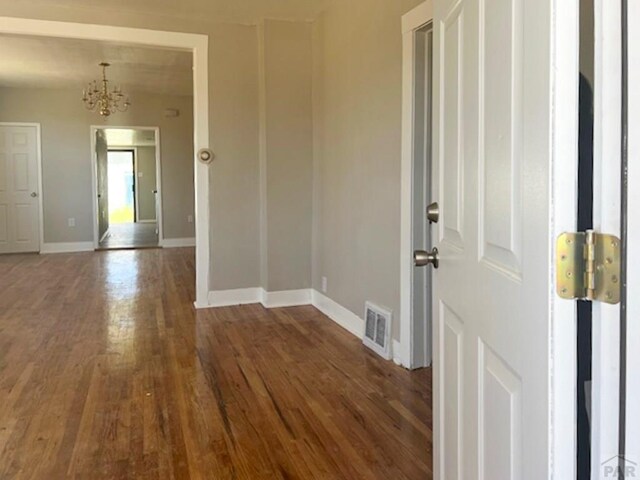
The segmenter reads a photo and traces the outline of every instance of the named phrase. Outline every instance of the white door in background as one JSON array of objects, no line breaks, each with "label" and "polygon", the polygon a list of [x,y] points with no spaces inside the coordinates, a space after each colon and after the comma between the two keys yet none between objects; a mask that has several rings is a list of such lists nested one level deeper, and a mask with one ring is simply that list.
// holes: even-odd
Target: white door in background
[{"label": "white door in background", "polygon": [[[575,367],[575,303],[558,300],[554,292],[554,240],[562,230],[575,230],[575,181],[577,174],[577,2],[524,0],[436,0],[434,12],[434,44],[433,201],[439,202],[441,214],[432,242],[439,250],[440,266],[433,274],[434,362],[434,477],[440,480],[574,479]],[[569,176],[563,181],[554,179],[563,168]]]},{"label": "white door in background", "polygon": [[13,253],[38,252],[40,248],[39,233],[39,185],[37,155],[37,128],[33,126],[22,126],[0,125],[0,253]]}]

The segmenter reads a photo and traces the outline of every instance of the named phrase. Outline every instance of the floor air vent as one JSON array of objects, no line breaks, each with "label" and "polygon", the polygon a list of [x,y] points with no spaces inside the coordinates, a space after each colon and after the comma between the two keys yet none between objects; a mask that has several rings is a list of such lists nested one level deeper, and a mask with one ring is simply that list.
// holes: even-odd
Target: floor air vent
[{"label": "floor air vent", "polygon": [[365,305],[365,334],[363,340],[364,345],[368,347],[387,360],[391,358],[391,353],[390,344],[391,340],[390,336],[391,326],[391,312],[387,311],[367,302]]}]

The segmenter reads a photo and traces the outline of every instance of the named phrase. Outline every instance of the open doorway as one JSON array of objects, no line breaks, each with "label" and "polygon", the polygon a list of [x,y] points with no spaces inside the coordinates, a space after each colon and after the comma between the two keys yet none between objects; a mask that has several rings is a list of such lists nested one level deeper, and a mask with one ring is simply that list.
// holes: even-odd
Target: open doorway
[{"label": "open doorway", "polygon": [[147,128],[111,127],[107,128],[93,127],[91,132],[95,142],[95,162],[97,227],[98,249],[115,249],[152,248],[162,246],[161,206],[159,185],[161,184],[160,147],[158,141],[159,129],[155,127]]},{"label": "open doorway", "polygon": [[[44,162],[43,175],[43,253],[75,252],[92,250],[98,247],[95,184],[95,175],[87,128],[99,120],[104,127],[114,120],[127,125],[158,125],[162,130],[167,161],[163,164],[168,181],[165,187],[166,196],[177,200],[168,202],[164,235],[160,224],[160,241],[164,247],[195,247],[196,280],[195,303],[198,308],[207,307],[210,288],[209,165],[198,161],[194,153],[209,146],[209,96],[208,39],[206,35],[92,24],[91,29],[80,23],[47,21],[5,17],[0,26],[4,44],[14,42],[2,51],[18,60],[2,65],[21,65],[21,76],[16,78],[14,91],[3,98],[2,121],[38,123],[49,133],[43,136],[42,149]],[[108,77],[132,95],[132,108],[107,120],[83,107],[82,88],[98,77],[97,65],[114,58]],[[70,132],[78,135],[78,142],[69,142]],[[184,94],[182,84],[189,90]]]}]

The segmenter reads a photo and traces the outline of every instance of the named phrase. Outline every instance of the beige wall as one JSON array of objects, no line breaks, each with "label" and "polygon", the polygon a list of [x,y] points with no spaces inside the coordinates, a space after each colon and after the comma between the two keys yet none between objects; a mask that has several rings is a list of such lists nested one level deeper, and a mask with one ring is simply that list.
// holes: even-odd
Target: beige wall
[{"label": "beige wall", "polygon": [[255,26],[219,23],[203,17],[187,19],[172,14],[171,9],[187,11],[178,3],[167,4],[158,9],[133,12],[124,5],[120,8],[113,8],[106,3],[80,6],[69,0],[50,0],[36,3],[29,1],[0,0],[0,15],[84,23],[110,25],[204,34],[209,35],[209,99],[211,144],[216,152],[216,162],[210,170],[211,180],[211,284],[213,289],[254,287],[259,285],[259,221],[258,130],[258,91],[257,30]]},{"label": "beige wall", "polygon": [[315,224],[313,286],[320,290],[322,275],[328,279],[328,296],[362,317],[366,299],[391,309],[395,313],[394,338],[399,336],[398,316],[400,299],[399,257],[400,247],[400,207],[402,54],[400,16],[421,2],[417,0],[352,0],[348,2],[334,2],[315,24],[314,46],[315,56],[314,100],[315,162]]},{"label": "beige wall", "polygon": [[156,151],[155,147],[149,146],[139,146],[135,148],[136,156],[137,184],[137,197],[138,201],[137,218],[138,221],[156,221],[156,196],[154,192],[156,189]]},{"label": "beige wall", "polygon": [[263,262],[262,287],[269,291],[277,291],[307,288],[311,287],[312,168],[313,161],[312,136],[312,27],[307,23],[266,20],[261,30],[262,94],[261,130],[263,146],[261,154],[262,165],[263,239],[263,253],[266,257]]},{"label": "beige wall", "polygon": [[98,231],[99,241],[105,234],[109,227],[108,204],[108,147],[104,132],[99,129],[96,133],[96,140],[95,147],[96,151],[97,173],[98,214],[98,221],[99,227]]},{"label": "beige wall", "polygon": [[[35,122],[41,124],[42,148],[44,223],[44,243],[65,242],[85,242],[93,240],[92,181],[90,125],[159,126],[162,157],[164,238],[186,238],[194,236],[194,224],[188,222],[188,216],[194,214],[192,97],[131,94],[132,106],[128,112],[116,114],[106,120],[100,118],[98,114],[85,110],[76,90],[12,89],[0,89],[0,122]],[[167,108],[178,108],[182,114],[176,118],[164,118],[163,111]],[[75,227],[68,227],[68,218],[75,218]]]},{"label": "beige wall", "polygon": [[332,3],[313,25],[266,21],[263,28],[174,18],[170,15],[144,14],[105,8],[66,8],[68,0],[54,0],[35,10],[20,2],[0,0],[0,14],[202,33],[209,35],[210,113],[211,143],[218,156],[210,170],[211,191],[212,249],[211,277],[213,290],[266,286],[270,290],[307,287],[310,262],[312,287],[320,289],[322,276],[328,277],[328,296],[360,316],[367,299],[399,312],[399,249],[401,86],[401,16],[420,0],[354,0]]},{"label": "beige wall", "polygon": [[259,234],[259,166],[258,143],[259,120],[258,113],[258,39],[256,27],[220,25],[210,32],[210,94],[211,98],[210,121],[212,145],[216,153],[216,159],[210,168],[211,232],[212,257],[210,276],[213,290],[220,290],[256,287],[260,285]]}]

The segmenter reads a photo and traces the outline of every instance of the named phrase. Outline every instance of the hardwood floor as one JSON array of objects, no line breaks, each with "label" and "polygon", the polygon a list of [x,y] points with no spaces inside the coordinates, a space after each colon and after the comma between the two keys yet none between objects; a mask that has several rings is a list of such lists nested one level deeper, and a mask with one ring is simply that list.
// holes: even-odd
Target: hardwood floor
[{"label": "hardwood floor", "polygon": [[194,286],[194,253],[192,249],[166,249],[41,256],[35,255],[0,256],[0,479],[262,479],[431,479],[431,369],[410,373],[368,352],[358,340],[310,306],[268,310],[258,305],[195,311],[192,305]]},{"label": "hardwood floor", "polygon": [[110,225],[106,236],[99,244],[99,249],[120,249],[149,248],[158,246],[158,236],[155,231],[158,227],[156,223],[125,223],[123,224],[114,224]]}]

